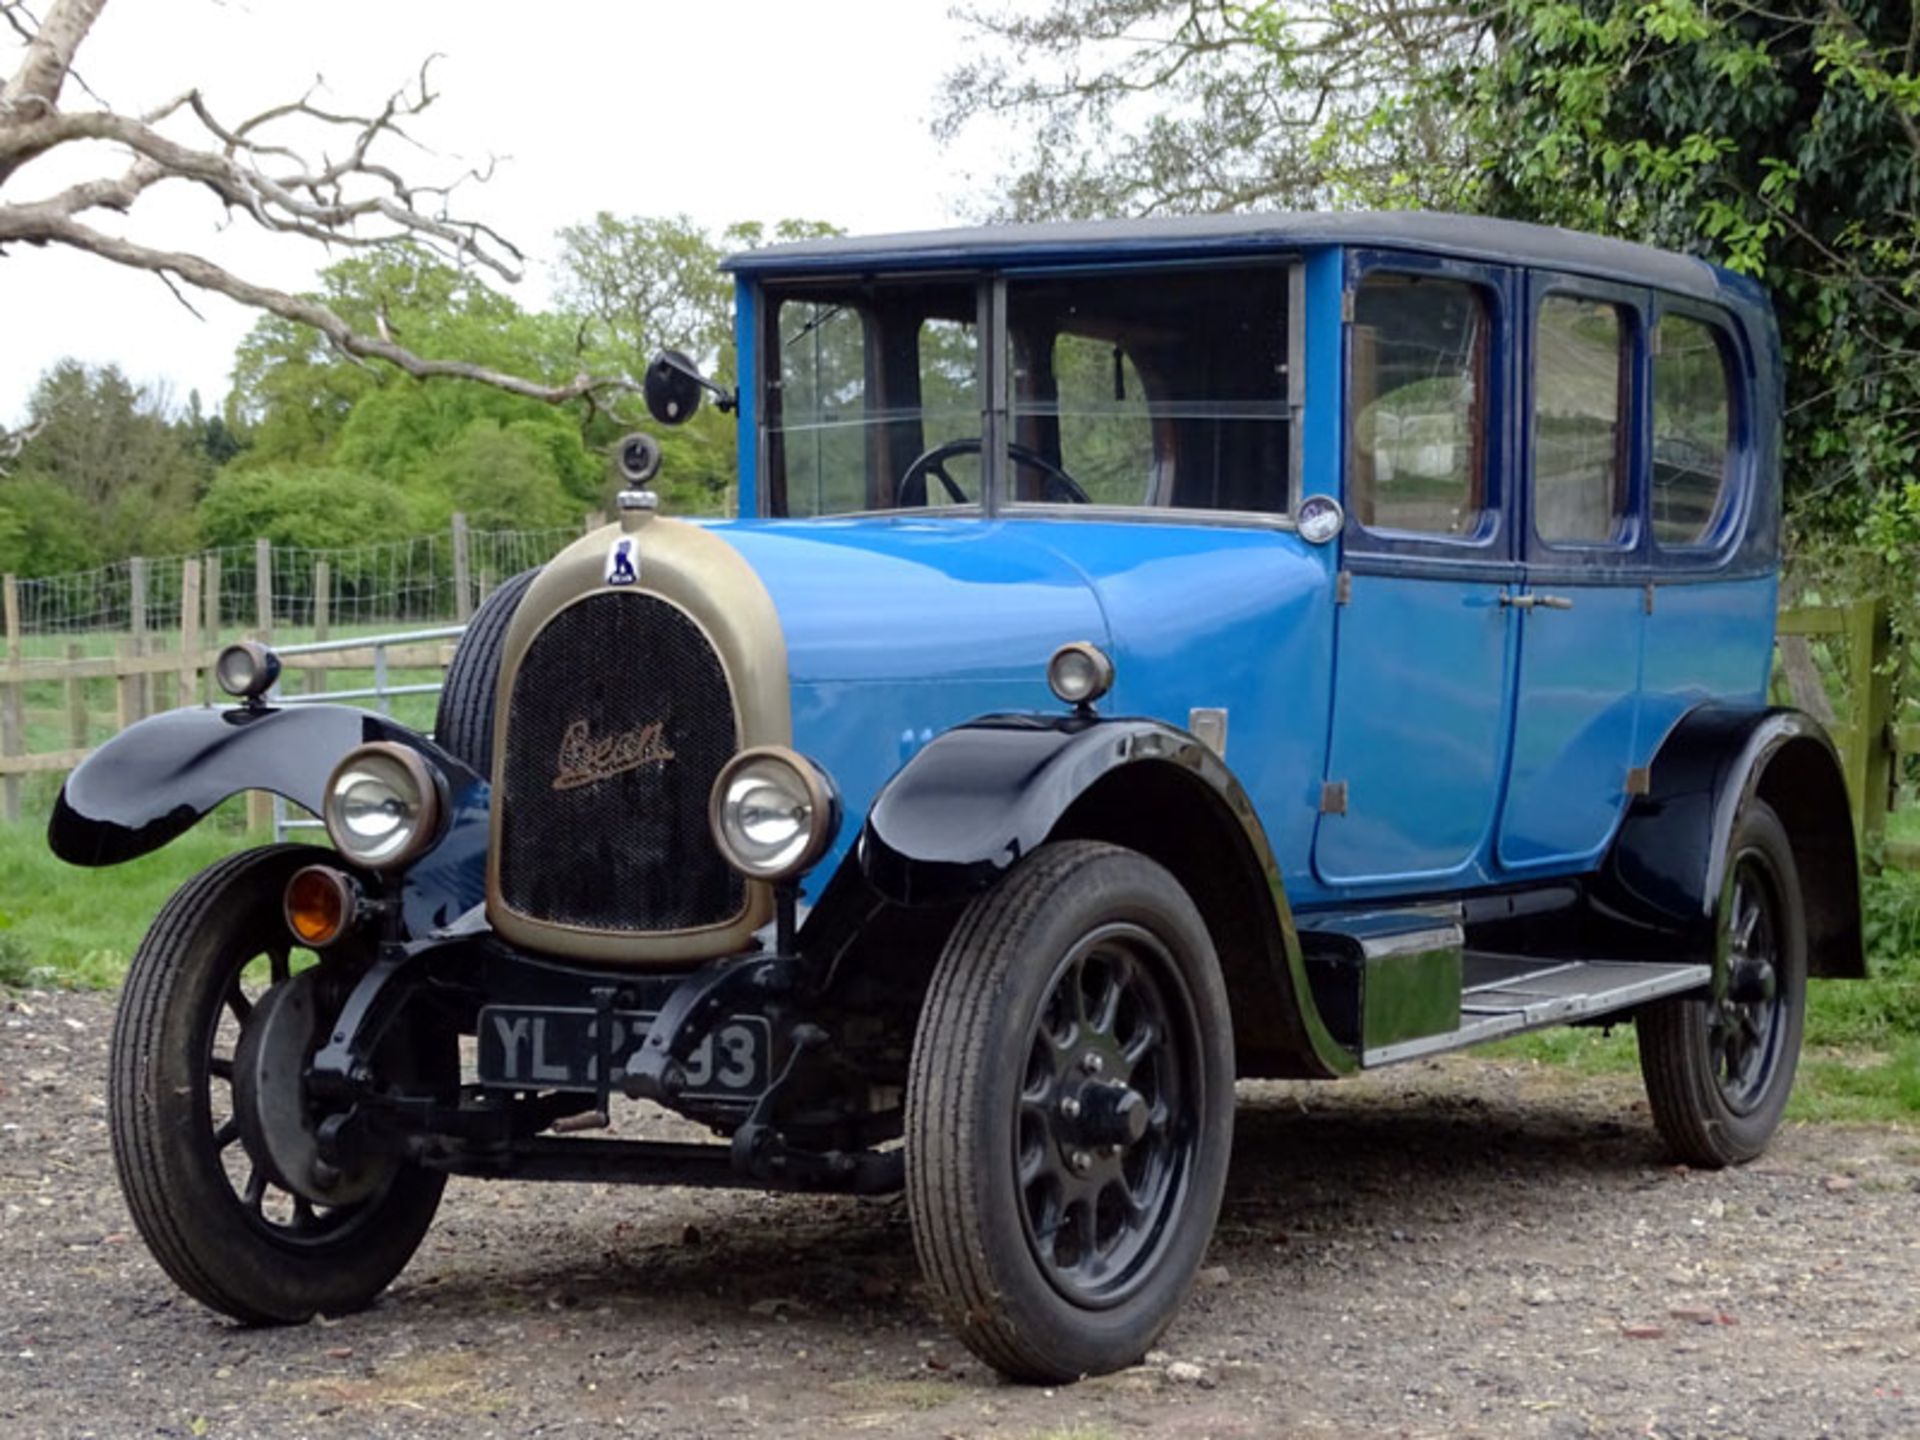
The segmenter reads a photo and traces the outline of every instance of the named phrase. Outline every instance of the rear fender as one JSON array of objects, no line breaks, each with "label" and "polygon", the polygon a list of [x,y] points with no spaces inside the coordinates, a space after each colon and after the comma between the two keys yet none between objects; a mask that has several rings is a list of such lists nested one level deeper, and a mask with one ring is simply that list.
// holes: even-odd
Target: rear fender
[{"label": "rear fender", "polygon": [[1635,948],[1716,960],[1717,923],[1729,879],[1732,840],[1741,816],[1757,799],[1778,813],[1791,841],[1807,916],[1811,975],[1857,979],[1865,975],[1857,852],[1843,769],[1830,739],[1818,722],[1798,710],[1702,706],[1686,715],[1664,741],[1651,766],[1649,792],[1634,801],[1590,894],[1593,905],[1617,923]]}]

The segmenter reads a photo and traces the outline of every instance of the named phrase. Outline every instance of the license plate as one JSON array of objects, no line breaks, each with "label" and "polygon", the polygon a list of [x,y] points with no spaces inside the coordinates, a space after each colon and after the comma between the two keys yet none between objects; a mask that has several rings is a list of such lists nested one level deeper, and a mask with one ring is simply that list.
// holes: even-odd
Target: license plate
[{"label": "license plate", "polygon": [[[590,1008],[487,1006],[479,1017],[479,1076],[482,1084],[520,1089],[598,1091],[598,1013]],[[770,1026],[763,1016],[733,1016],[715,1027],[698,1045],[684,1066],[687,1085],[680,1093],[686,1099],[753,1099],[766,1089],[770,1078]],[[650,1012],[616,1011],[611,1014],[611,1057],[615,1091],[628,1059],[643,1044],[655,1015]]]}]

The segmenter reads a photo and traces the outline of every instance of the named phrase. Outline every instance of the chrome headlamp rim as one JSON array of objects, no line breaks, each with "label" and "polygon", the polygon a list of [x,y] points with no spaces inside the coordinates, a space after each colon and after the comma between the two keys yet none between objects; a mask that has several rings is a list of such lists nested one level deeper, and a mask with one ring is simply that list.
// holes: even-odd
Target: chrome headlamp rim
[{"label": "chrome headlamp rim", "polygon": [[[1091,706],[1111,690],[1115,676],[1114,664],[1104,651],[1090,641],[1073,641],[1059,646],[1050,658],[1047,667],[1047,682],[1054,696],[1064,703],[1076,706]],[[1074,660],[1082,660],[1091,667],[1090,684],[1082,692],[1064,683],[1064,671]]]},{"label": "chrome headlamp rim", "polygon": [[[739,751],[719,770],[710,793],[708,812],[710,834],[726,863],[747,879],[777,884],[800,877],[820,861],[835,839],[841,819],[838,792],[824,770],[801,753],[783,745],[763,745]],[[759,864],[739,852],[727,830],[729,791],[742,773],[765,762],[783,767],[799,782],[794,788],[804,795],[810,825],[804,843],[791,856],[773,864]]]},{"label": "chrome headlamp rim", "polygon": [[[343,856],[370,870],[385,871],[402,867],[418,858],[438,837],[442,808],[441,788],[436,774],[417,751],[391,740],[364,743],[347,752],[333,769],[323,790],[322,817],[330,839]],[[353,768],[364,765],[369,759],[396,764],[414,789],[416,814],[413,828],[401,845],[389,853],[369,855],[342,841],[346,828],[339,808],[341,779]]]},{"label": "chrome headlamp rim", "polygon": [[[224,646],[216,657],[214,665],[215,680],[223,691],[234,698],[249,701],[257,699],[271,689],[281,671],[280,658],[269,646],[253,640],[241,640]],[[244,683],[230,683],[230,660],[245,660],[247,677]]]}]

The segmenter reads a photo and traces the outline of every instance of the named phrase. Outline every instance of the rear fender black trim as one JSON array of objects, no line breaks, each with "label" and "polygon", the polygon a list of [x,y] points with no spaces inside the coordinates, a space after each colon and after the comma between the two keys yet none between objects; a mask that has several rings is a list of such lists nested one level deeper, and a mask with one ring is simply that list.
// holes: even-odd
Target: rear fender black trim
[{"label": "rear fender black trim", "polygon": [[1741,814],[1758,798],[1773,807],[1790,833],[1807,908],[1811,974],[1853,978],[1865,975],[1857,853],[1843,770],[1830,738],[1815,719],[1795,709],[1703,706],[1687,713],[1668,735],[1651,766],[1649,793],[1633,801],[1607,858],[1589,890],[1590,903],[1642,941],[1650,956],[1694,955],[1716,961],[1717,920],[1727,887],[1732,839]]}]

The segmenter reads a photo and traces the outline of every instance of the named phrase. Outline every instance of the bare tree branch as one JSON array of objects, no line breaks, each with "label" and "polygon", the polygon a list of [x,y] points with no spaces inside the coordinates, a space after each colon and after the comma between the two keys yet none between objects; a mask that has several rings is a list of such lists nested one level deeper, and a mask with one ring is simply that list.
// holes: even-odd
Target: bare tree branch
[{"label": "bare tree branch", "polygon": [[9,431],[0,426],[0,478],[10,474],[10,466],[21,454],[27,445],[40,433],[46,422],[45,416],[20,430]]},{"label": "bare tree branch", "polygon": [[[200,88],[189,89],[136,115],[106,107],[69,111],[60,101],[76,55],[108,0],[55,0],[40,22],[17,0],[0,0],[0,13],[26,42],[18,67],[0,92],[0,245],[64,245],[157,276],[192,310],[180,286],[208,290],[318,330],[337,351],[358,361],[378,360],[417,378],[451,377],[475,381],[555,405],[636,388],[623,376],[576,375],[559,383],[537,380],[463,362],[417,356],[390,333],[362,334],[317,300],[259,285],[200,255],[152,247],[107,233],[89,221],[93,211],[132,213],[147,191],[168,180],[197,185],[265,230],[353,250],[411,243],[459,266],[487,270],[509,282],[520,280],[525,255],[490,225],[454,214],[449,202],[460,185],[485,182],[493,163],[433,183],[410,179],[386,157],[395,144],[421,150],[406,127],[435,101],[429,57],[412,81],[370,114],[317,104],[323,85],[319,80],[302,95],[231,123],[218,115]],[[16,196],[21,174],[40,157],[88,142],[103,142],[124,152],[125,168],[37,196]]]}]

